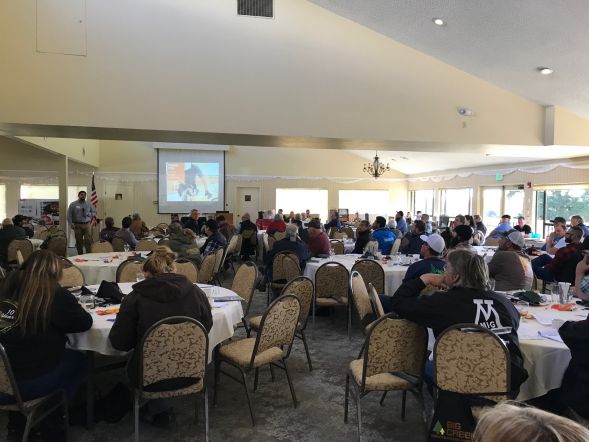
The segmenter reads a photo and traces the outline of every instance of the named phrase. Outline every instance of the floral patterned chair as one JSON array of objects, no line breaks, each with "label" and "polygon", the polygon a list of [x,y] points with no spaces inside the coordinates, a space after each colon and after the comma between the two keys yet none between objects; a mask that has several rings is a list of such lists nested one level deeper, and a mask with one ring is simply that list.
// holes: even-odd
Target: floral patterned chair
[{"label": "floral patterned chair", "polygon": [[361,259],[355,262],[351,270],[359,272],[363,279],[367,287],[371,283],[379,294],[385,294],[385,276],[383,267],[377,261],[370,259]]}]

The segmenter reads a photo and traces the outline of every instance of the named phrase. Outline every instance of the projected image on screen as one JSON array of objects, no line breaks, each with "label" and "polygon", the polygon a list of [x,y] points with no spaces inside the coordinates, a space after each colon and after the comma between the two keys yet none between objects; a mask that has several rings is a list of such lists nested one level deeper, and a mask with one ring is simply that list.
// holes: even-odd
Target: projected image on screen
[{"label": "projected image on screen", "polygon": [[166,187],[167,201],[171,202],[192,201],[200,202],[219,201],[219,163],[205,163],[171,162],[166,164]]}]

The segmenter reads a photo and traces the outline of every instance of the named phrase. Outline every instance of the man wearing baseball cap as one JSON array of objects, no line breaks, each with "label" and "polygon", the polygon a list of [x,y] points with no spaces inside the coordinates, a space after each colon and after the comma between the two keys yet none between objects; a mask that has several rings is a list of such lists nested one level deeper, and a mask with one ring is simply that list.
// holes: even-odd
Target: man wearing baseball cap
[{"label": "man wearing baseball cap", "polygon": [[533,279],[533,273],[530,258],[522,251],[525,245],[524,235],[520,232],[515,230],[510,232],[500,239],[498,244],[498,248],[488,265],[490,277],[495,279],[495,290],[503,291],[516,290],[531,290]]}]

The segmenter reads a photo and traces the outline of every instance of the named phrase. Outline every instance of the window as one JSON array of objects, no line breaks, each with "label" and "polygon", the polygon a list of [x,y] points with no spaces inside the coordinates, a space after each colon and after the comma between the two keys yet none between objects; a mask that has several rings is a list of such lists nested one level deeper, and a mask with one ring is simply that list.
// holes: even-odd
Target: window
[{"label": "window", "polygon": [[524,198],[525,194],[523,188],[502,186],[500,187],[491,187],[483,189],[482,199],[483,209],[482,218],[486,226],[493,228],[498,225],[503,214],[509,214],[512,219],[512,224],[516,224],[518,216],[523,216],[524,208]]},{"label": "window", "polygon": [[326,220],[328,212],[328,194],[327,190],[317,189],[276,188],[276,209],[283,209],[284,213],[288,214],[291,210],[297,213],[303,212],[308,208],[311,214],[319,214],[322,220]]},{"label": "window", "polygon": [[416,190],[410,192],[410,205],[411,209],[414,214],[420,211],[425,214],[432,216],[434,213],[434,198],[435,192],[432,188],[431,190]]},{"label": "window", "polygon": [[580,186],[567,186],[548,188],[536,192],[536,231],[541,232],[545,235],[549,232],[551,224],[550,220],[557,216],[563,217],[568,221],[572,215],[580,215],[586,224],[589,219],[589,186],[582,185]]},{"label": "window", "polygon": [[452,218],[459,214],[465,215],[466,214],[470,214],[472,205],[472,188],[465,188],[461,189],[441,189],[441,199],[440,214]]},{"label": "window", "polygon": [[339,190],[339,208],[348,209],[350,214],[358,212],[362,215],[366,213],[373,215],[387,216],[389,207],[389,190]]},{"label": "window", "polygon": [[6,185],[2,184],[0,184],[0,220],[2,220],[6,218]]},{"label": "window", "polygon": [[[59,186],[55,185],[27,185],[25,184],[20,186],[20,199],[36,199],[59,200]],[[68,198],[67,205],[78,199],[78,193],[83,190],[87,192],[87,186],[68,186]]]}]

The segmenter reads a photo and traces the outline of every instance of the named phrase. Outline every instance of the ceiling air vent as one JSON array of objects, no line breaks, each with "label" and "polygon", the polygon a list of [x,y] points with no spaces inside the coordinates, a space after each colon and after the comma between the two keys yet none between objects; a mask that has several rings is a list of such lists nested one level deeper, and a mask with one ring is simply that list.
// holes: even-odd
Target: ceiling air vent
[{"label": "ceiling air vent", "polygon": [[273,0],[237,0],[237,7],[238,15],[260,17],[273,18]]}]

